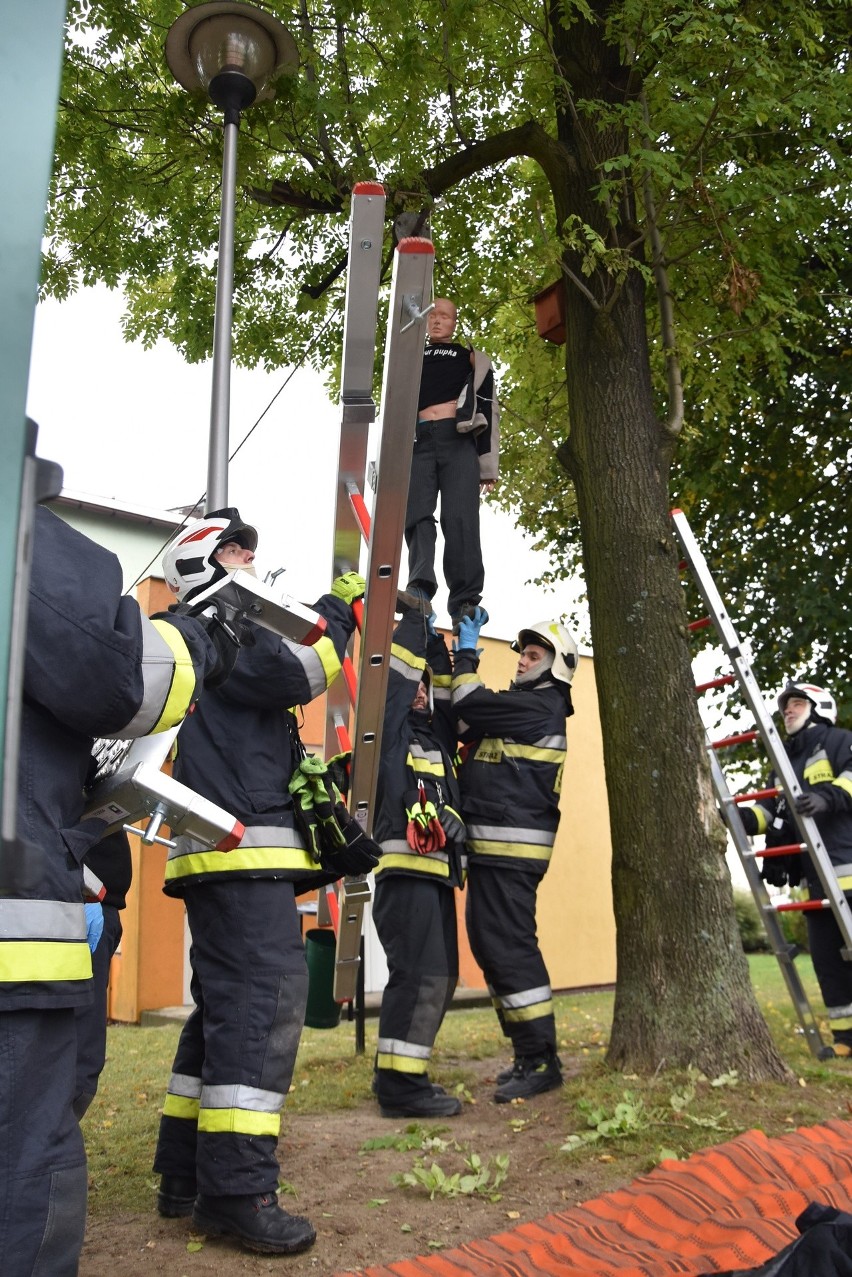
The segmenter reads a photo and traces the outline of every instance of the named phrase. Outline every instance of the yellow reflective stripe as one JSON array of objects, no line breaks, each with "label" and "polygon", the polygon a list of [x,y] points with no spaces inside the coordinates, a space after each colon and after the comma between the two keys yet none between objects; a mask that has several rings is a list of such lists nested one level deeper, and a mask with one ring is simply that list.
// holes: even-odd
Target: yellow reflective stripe
[{"label": "yellow reflective stripe", "polygon": [[399,869],[446,878],[450,876],[446,855],[440,861],[428,853],[423,855],[415,853],[407,854],[397,854],[385,852],[373,872],[377,878],[384,872],[390,869]]},{"label": "yellow reflective stripe", "polygon": [[481,854],[542,860],[549,860],[553,850],[551,845],[539,845],[519,843],[511,843],[486,840],[469,840],[467,844],[468,853],[472,855]]},{"label": "yellow reflective stripe", "polygon": [[86,941],[64,942],[41,940],[9,941],[0,943],[0,983],[9,983],[85,981],[92,978],[91,954]]},{"label": "yellow reflective stripe", "polygon": [[852,796],[852,778],[849,773],[845,772],[831,782],[836,786],[851,796]]},{"label": "yellow reflective stripe", "polygon": [[376,1060],[377,1068],[390,1070],[413,1075],[424,1075],[428,1070],[428,1060],[377,1052]]},{"label": "yellow reflective stripe", "polygon": [[391,649],[391,659],[407,667],[413,672],[409,675],[404,671],[399,671],[407,677],[418,676],[418,680],[425,668],[426,662],[424,657],[415,655],[401,645],[392,642]]},{"label": "yellow reflective stripe", "polygon": [[409,754],[408,759],[408,763],[415,773],[421,773],[435,776],[442,778],[446,772],[442,762],[430,762],[427,758],[415,757]]},{"label": "yellow reflective stripe", "polygon": [[504,1005],[500,1007],[504,1019],[510,1022],[524,1022],[548,1016],[553,1014],[553,1003],[551,999],[545,1002],[539,1003],[526,1007],[508,1009]]},{"label": "yellow reflective stripe", "polygon": [[306,872],[321,872],[320,867],[306,850],[297,848],[267,847],[239,847],[228,853],[212,851],[204,851],[170,857],[167,863],[165,876],[168,881],[195,874],[208,873],[278,869]]},{"label": "yellow reflective stripe", "polygon": [[163,1114],[170,1117],[193,1121],[197,1121],[199,1114],[199,1098],[188,1097],[167,1093],[163,1106]]},{"label": "yellow reflective stripe", "polygon": [[562,749],[555,749],[504,741],[503,746],[504,755],[508,757],[522,758],[535,761],[539,761],[559,765],[564,762],[566,751]]},{"label": "yellow reflective stripe", "polygon": [[852,1017],[845,1015],[833,1016],[829,1008],[829,1018],[832,1028],[841,1030],[852,1028]]},{"label": "yellow reflective stripe", "polygon": [[236,1108],[224,1109],[200,1108],[198,1116],[198,1131],[218,1133],[226,1132],[240,1134],[260,1136],[273,1136],[277,1138],[280,1132],[281,1113],[263,1112]]},{"label": "yellow reflective stripe", "polygon": [[151,623],[169,648],[174,659],[174,670],[168,695],[159,718],[149,734],[169,729],[180,723],[186,715],[194,697],[196,685],[195,672],[190,654],[182,635],[176,627],[165,621],[155,620]]},{"label": "yellow reflective stripe", "polygon": [[768,827],[769,821],[769,817],[767,811],[758,804],[752,808],[757,820],[757,834],[761,834],[765,832]]},{"label": "yellow reflective stripe", "polygon": [[322,636],[311,648],[321,663],[327,686],[331,686],[341,669],[341,663],[336,651],[332,640],[326,636]]},{"label": "yellow reflective stripe", "polygon": [[837,884],[842,891],[852,891],[852,876],[837,877]]},{"label": "yellow reflective stripe", "polygon": [[440,688],[450,690],[452,683],[452,674],[437,674],[433,673],[433,686],[436,690]]}]

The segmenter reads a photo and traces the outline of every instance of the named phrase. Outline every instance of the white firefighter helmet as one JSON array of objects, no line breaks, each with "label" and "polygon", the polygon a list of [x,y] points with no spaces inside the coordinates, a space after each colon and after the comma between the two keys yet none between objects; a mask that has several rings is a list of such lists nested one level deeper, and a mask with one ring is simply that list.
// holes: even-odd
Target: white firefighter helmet
[{"label": "white firefighter helmet", "polygon": [[225,568],[213,558],[215,551],[228,542],[234,541],[253,552],[257,547],[258,535],[256,529],[242,520],[236,508],[226,508],[208,514],[204,518],[191,522],[178,533],[165,552],[162,561],[162,570],[167,583],[177,594],[180,601],[185,601],[227,575]]},{"label": "white firefighter helmet", "polygon": [[578,664],[578,649],[574,640],[565,626],[559,621],[544,621],[519,630],[517,641],[512,643],[512,650],[519,652],[528,644],[537,644],[555,652],[551,672],[553,677],[570,685]]},{"label": "white firefighter helmet", "polygon": [[812,706],[811,716],[831,725],[837,724],[837,706],[834,698],[828,691],[812,683],[795,681],[787,684],[777,698],[778,707],[782,712],[788,700],[792,697],[799,697],[808,700]]}]

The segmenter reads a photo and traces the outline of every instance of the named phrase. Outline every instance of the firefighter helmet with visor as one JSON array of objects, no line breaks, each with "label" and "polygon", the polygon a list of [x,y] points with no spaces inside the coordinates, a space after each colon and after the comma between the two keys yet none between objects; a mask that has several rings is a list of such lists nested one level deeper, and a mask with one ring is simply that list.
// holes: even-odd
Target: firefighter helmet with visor
[{"label": "firefighter helmet with visor", "polygon": [[578,664],[578,649],[574,640],[565,626],[559,621],[545,621],[520,630],[516,641],[512,643],[512,650],[520,652],[529,644],[537,644],[554,653],[551,671],[552,676],[556,679],[570,685]]},{"label": "firefighter helmet with visor", "polygon": [[162,570],[167,583],[181,602],[185,602],[227,575],[226,569],[214,558],[216,551],[229,542],[234,542],[251,551],[256,550],[258,538],[256,529],[244,522],[236,508],[226,508],[208,513],[204,518],[191,522],[178,533],[165,552],[162,562]]},{"label": "firefighter helmet with visor", "polygon": [[835,725],[837,720],[837,706],[834,697],[826,690],[816,685],[805,682],[790,682],[784,688],[777,698],[778,707],[782,712],[789,699],[796,697],[806,699],[812,705],[811,716],[830,725]]}]

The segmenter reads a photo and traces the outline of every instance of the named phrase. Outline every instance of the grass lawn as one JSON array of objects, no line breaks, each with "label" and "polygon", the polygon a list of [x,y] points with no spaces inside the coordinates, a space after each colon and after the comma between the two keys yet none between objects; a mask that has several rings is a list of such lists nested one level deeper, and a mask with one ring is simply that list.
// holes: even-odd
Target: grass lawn
[{"label": "grass lawn", "polygon": [[[648,1169],[664,1156],[682,1156],[756,1126],[774,1134],[834,1117],[848,1117],[852,1108],[852,1061],[817,1061],[810,1053],[798,1025],[778,964],[772,954],[757,954],[748,959],[758,1000],[781,1052],[798,1079],[794,1086],[742,1084],[734,1077],[703,1079],[695,1072],[661,1072],[649,1079],[610,1072],[602,1063],[612,1017],[613,996],[611,992],[571,994],[556,998],[558,1041],[566,1067],[564,1130],[554,1136],[565,1141],[566,1159],[603,1158],[609,1145],[638,1155]],[[93,1215],[118,1209],[137,1210],[140,1199],[149,1199],[156,1178],[150,1168],[162,1102],[180,1025],[156,1027],[113,1025],[108,1029],[108,1058],[97,1096],[83,1122],[93,1188],[88,1207]],[[368,1101],[378,1020],[367,1020],[367,1051],[362,1057],[354,1054],[354,1025],[345,1022],[333,1030],[304,1029],[286,1115],[336,1112]],[[434,1075],[446,1086],[463,1090],[470,1081],[470,1061],[507,1058],[492,1009],[453,1010],[445,1019],[434,1055]],[[822,1008],[809,958],[797,958],[797,968],[817,1015]]]}]

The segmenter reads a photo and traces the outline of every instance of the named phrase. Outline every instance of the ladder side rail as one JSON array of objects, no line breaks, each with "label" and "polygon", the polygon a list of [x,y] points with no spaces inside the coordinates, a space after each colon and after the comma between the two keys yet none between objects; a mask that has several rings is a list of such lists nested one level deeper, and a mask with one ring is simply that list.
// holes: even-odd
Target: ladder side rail
[{"label": "ladder side rail", "polygon": [[729,788],[717,756],[712,746],[708,744],[707,752],[709,757],[712,783],[723,820],[730,834],[775,957],[778,962],[801,1027],[811,1053],[818,1059],[824,1059],[830,1052],[821,1035],[808,998],[794,963],[794,947],[787,940],[756,862],[755,854],[739,814],[739,809]]},{"label": "ladder side rail", "polygon": [[813,818],[804,816],[796,811],[795,800],[803,792],[791,765],[779,733],[766,707],[755,678],[705,559],[682,511],[673,510],[672,519],[677,535],[709,614],[733,667],[743,696],[752,712],[778,783],[785,793],[791,816],[807,849],[841,933],[844,944],[842,955],[847,961],[852,960],[852,909],[839,885],[827,850]]},{"label": "ladder side rail", "polygon": [[[394,260],[381,398],[381,429],[366,573],[366,587],[360,649],[360,668],[352,743],[349,801],[350,810],[369,834],[372,829],[397,589],[425,336],[425,314],[431,295],[434,248],[429,240],[409,239],[400,241]],[[334,996],[337,1001],[354,999],[360,961],[363,910],[371,895],[366,878],[343,878],[339,894],[340,918],[336,950]]]},{"label": "ladder side rail", "polygon": [[[359,183],[353,188],[350,217],[350,231],[341,369],[341,422],[336,483],[332,575],[358,569],[361,561],[362,533],[352,508],[349,492],[350,484],[364,492],[370,429],[376,417],[373,386],[385,208],[385,190],[377,183]],[[349,689],[343,680],[335,680],[326,696],[325,757],[338,752],[335,721],[342,716],[348,723],[352,703]],[[354,650],[354,641],[348,647],[350,659]]]},{"label": "ladder side rail", "polygon": [[431,294],[434,249],[430,240],[412,238],[401,240],[395,256],[381,399],[381,430],[367,567],[358,695],[353,736],[353,754],[350,790],[352,812],[371,833],[397,591],[414,438],[425,337],[425,313]]}]

